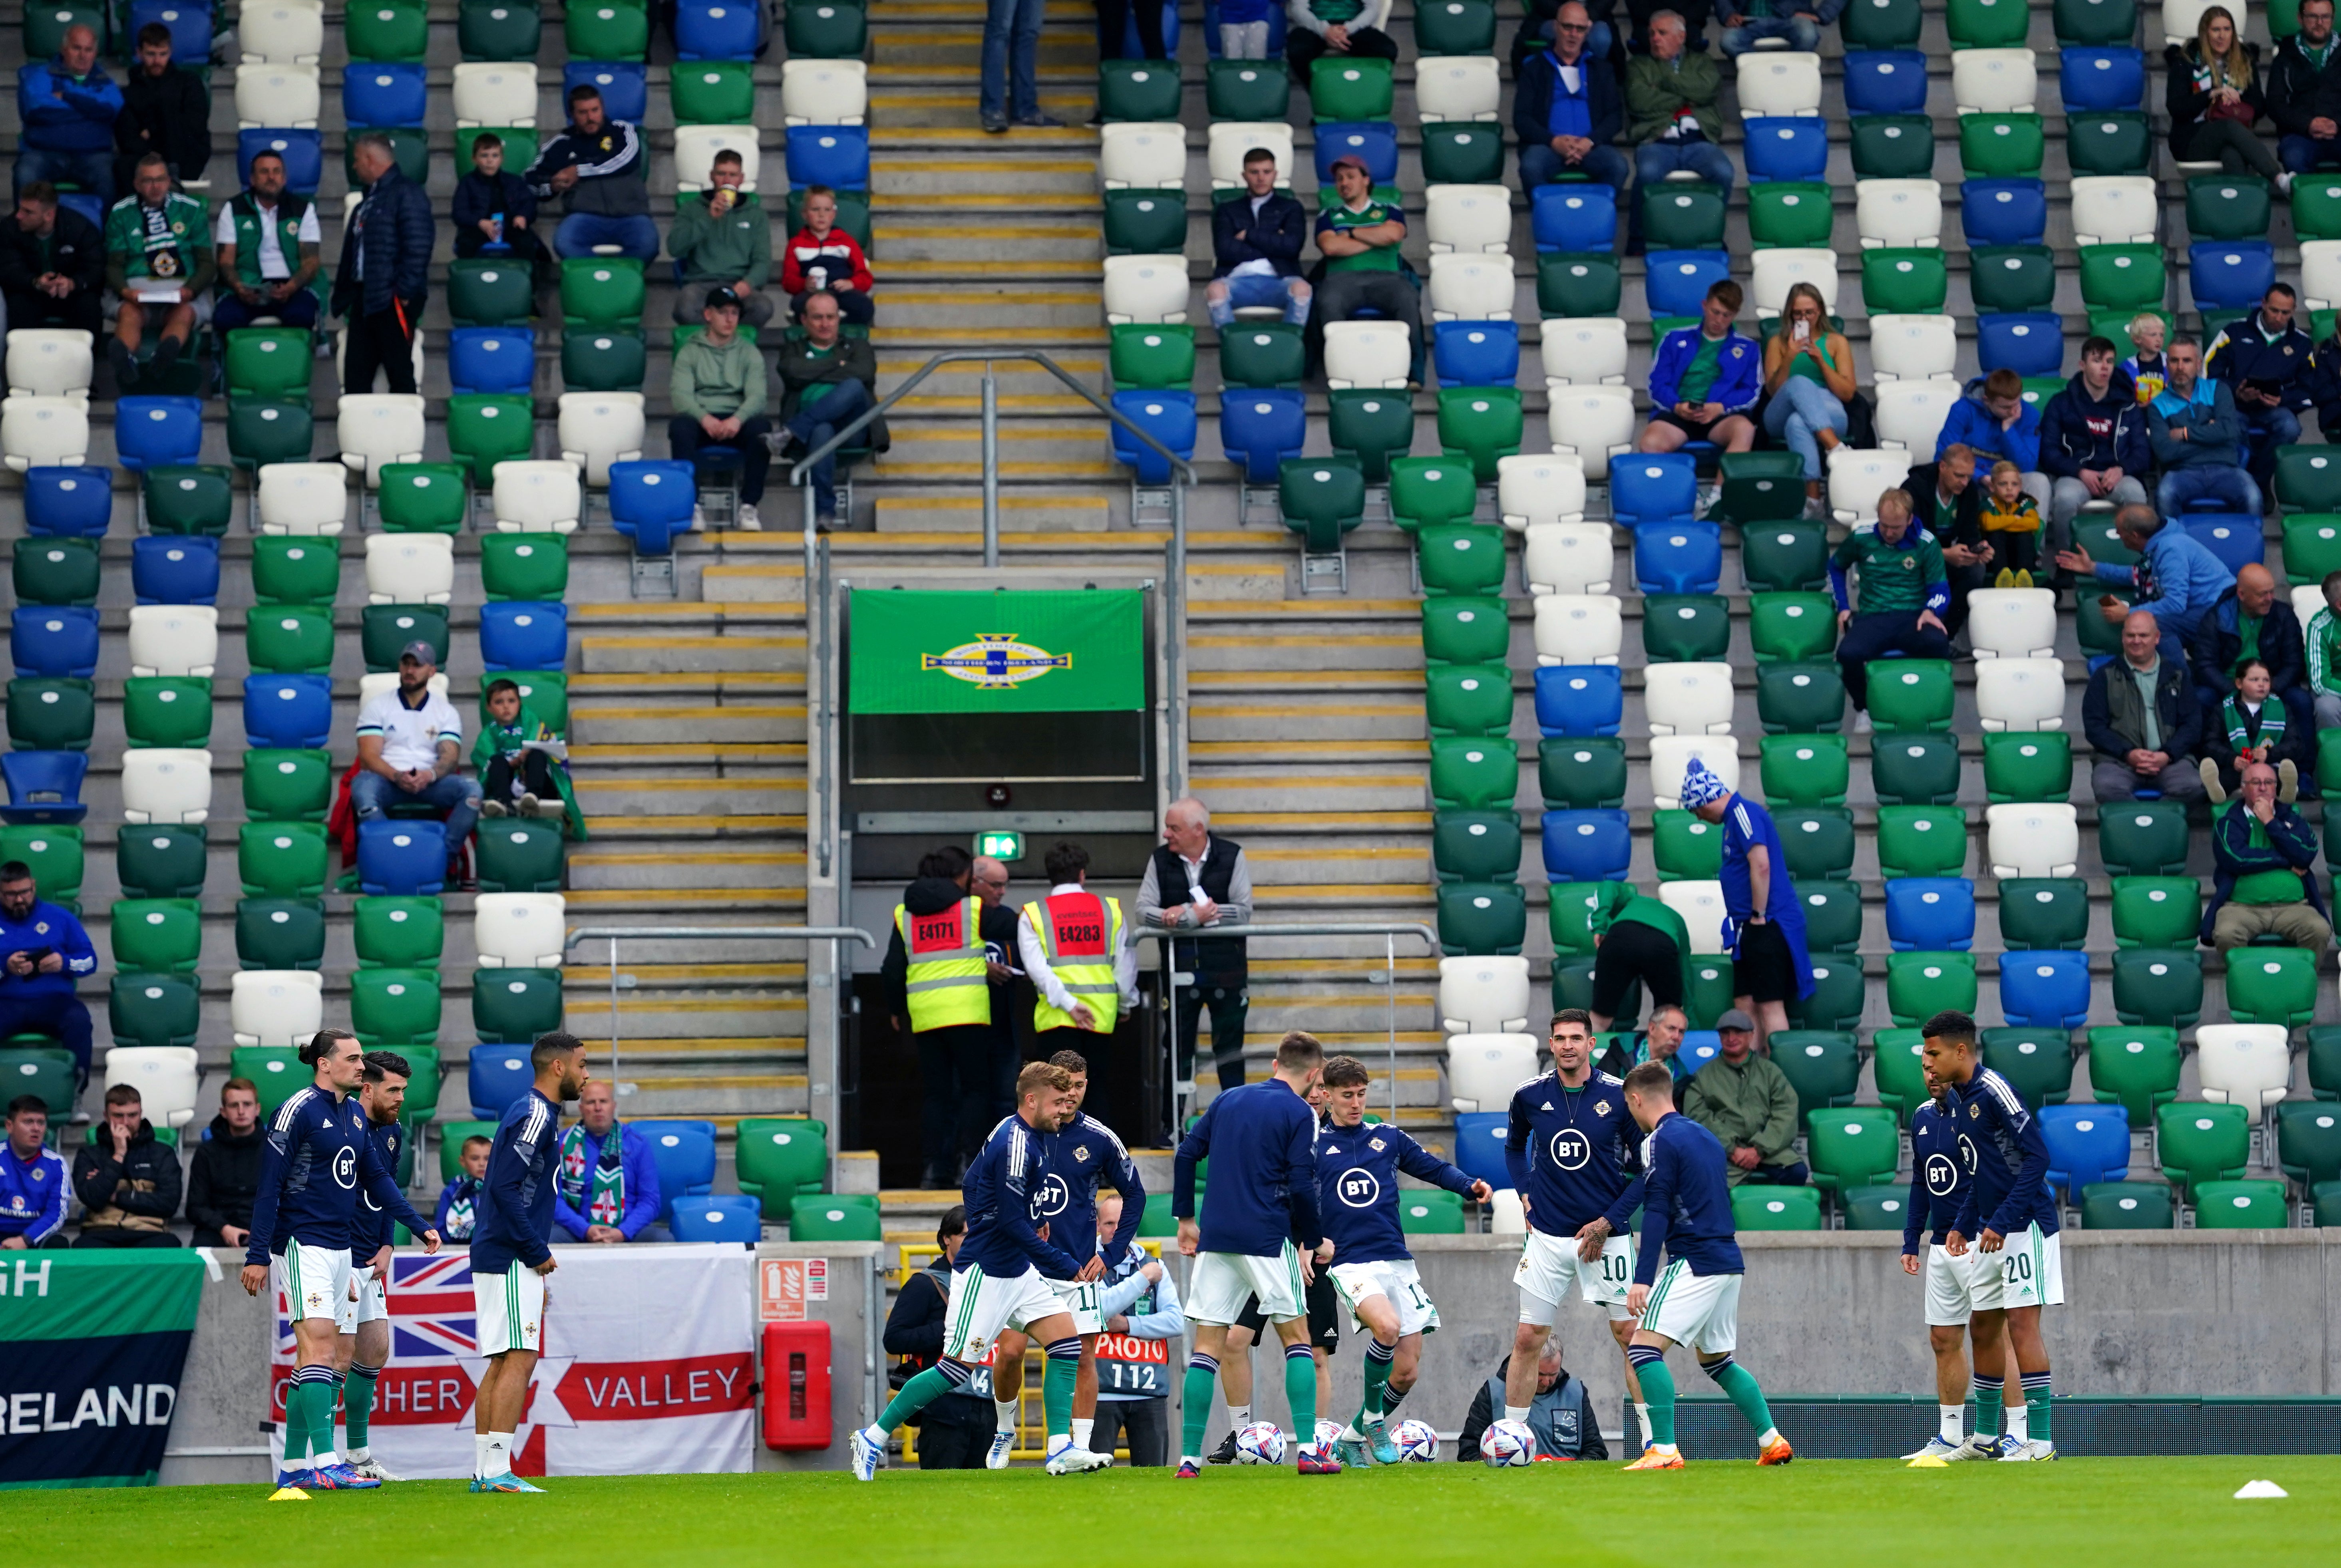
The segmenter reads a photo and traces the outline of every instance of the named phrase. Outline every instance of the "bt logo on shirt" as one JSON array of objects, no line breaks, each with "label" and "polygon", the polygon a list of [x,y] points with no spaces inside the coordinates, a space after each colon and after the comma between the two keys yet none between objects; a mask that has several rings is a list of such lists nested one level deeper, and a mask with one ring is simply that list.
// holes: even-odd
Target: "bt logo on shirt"
[{"label": "bt logo on shirt", "polygon": [[1583,1168],[1592,1156],[1592,1147],[1589,1138],[1583,1133],[1574,1128],[1565,1128],[1554,1134],[1549,1144],[1550,1156],[1555,1166],[1563,1170],[1576,1170]]},{"label": "bt logo on shirt", "polygon": [[1045,1216],[1053,1216],[1064,1213],[1071,1201],[1070,1186],[1060,1176],[1051,1173],[1033,1195],[1032,1203],[1035,1213]]}]

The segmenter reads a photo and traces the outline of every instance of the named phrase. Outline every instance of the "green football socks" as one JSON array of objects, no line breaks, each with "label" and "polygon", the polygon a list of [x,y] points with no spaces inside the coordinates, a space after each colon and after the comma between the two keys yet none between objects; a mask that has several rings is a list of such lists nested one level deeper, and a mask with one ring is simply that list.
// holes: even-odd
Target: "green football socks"
[{"label": "green football socks", "polygon": [[1285,1345],[1285,1386],[1290,1408],[1295,1441],[1307,1445],[1315,1443],[1316,1399],[1316,1374],[1312,1353],[1307,1344]]},{"label": "green football socks", "polygon": [[1199,1458],[1202,1455],[1205,1433],[1213,1404],[1219,1363],[1212,1357],[1197,1353],[1191,1355],[1182,1379],[1182,1424],[1180,1455],[1184,1458]]},{"label": "green football socks", "polygon": [[2003,1390],[2003,1380],[1998,1377],[1987,1377],[1978,1374],[1974,1379],[1977,1411],[1976,1435],[1982,1437],[1997,1436],[2000,1424]]},{"label": "green football socks", "polygon": [[344,1414],[349,1453],[363,1455],[369,1450],[369,1426],[380,1368],[354,1364],[347,1373],[344,1399]]},{"label": "green football socks", "polygon": [[1661,1352],[1654,1347],[1636,1345],[1629,1353],[1650,1415],[1650,1444],[1671,1450],[1676,1444],[1675,1424],[1676,1385]]},{"label": "green football socks", "polygon": [[953,1383],[937,1365],[924,1370],[911,1377],[889,1403],[880,1415],[877,1424],[891,1434],[936,1398],[951,1390]]},{"label": "green football socks", "polygon": [[1071,1341],[1075,1355],[1069,1356],[1057,1354],[1053,1347],[1046,1357],[1043,1384],[1043,1409],[1048,1435],[1052,1438],[1070,1434],[1078,1366],[1078,1339]]},{"label": "green football socks", "polygon": [[2020,1374],[2026,1400],[2029,1436],[2032,1441],[2046,1444],[2053,1443],[2051,1432],[2052,1374],[2045,1371]]},{"label": "green football socks", "polygon": [[1371,1424],[1384,1419],[1388,1378],[1393,1364],[1393,1347],[1385,1347],[1377,1340],[1370,1340],[1363,1364],[1363,1400],[1352,1425],[1361,1434]]},{"label": "green football socks", "polygon": [[1719,1366],[1708,1368],[1708,1374],[1759,1436],[1774,1432],[1774,1424],[1759,1384],[1751,1374],[1728,1357]]}]

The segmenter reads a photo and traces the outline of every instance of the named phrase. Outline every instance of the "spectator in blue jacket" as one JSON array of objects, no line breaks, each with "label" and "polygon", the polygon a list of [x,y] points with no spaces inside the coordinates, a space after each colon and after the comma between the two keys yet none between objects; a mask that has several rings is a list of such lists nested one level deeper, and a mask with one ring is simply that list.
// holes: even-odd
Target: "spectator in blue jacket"
[{"label": "spectator in blue jacket", "polygon": [[1847,0],[1755,0],[1743,10],[1737,0],[1717,0],[1717,18],[1721,27],[1718,43],[1725,57],[1735,58],[1754,49],[1761,40],[1786,39],[1790,49],[1807,53],[1818,51],[1821,29],[1833,24],[1844,8]]},{"label": "spectator in blue jacket", "polygon": [[96,194],[109,208],[116,195],[114,175],[115,124],[125,105],[121,90],[96,64],[97,40],[91,27],[78,23],[65,30],[56,59],[23,65],[18,74],[20,150],[14,172],[16,190],[35,181],[69,184]]},{"label": "spectator in blue jacket", "polygon": [[2241,465],[2242,424],[2228,386],[2203,375],[2200,344],[2195,338],[2182,336],[2173,339],[2167,352],[2168,385],[2148,406],[2148,434],[2153,452],[2162,473],[2156,503],[2165,516],[2180,516],[2196,501],[2212,501],[2226,512],[2262,516],[2262,499],[2258,485]]},{"label": "spectator in blue jacket", "polygon": [[1569,0],[1558,9],[1553,48],[1528,56],[1516,79],[1513,123],[1519,140],[1519,171],[1522,186],[1529,188],[1550,183],[1565,172],[1581,173],[1623,194],[1629,181],[1629,159],[1614,144],[1623,126],[1623,99],[1609,62],[1586,47],[1590,25],[1584,5]]},{"label": "spectator in blue jacket", "polygon": [[2094,577],[2097,581],[2129,592],[2134,604],[2109,594],[2098,599],[2099,610],[2108,622],[2120,626],[2134,610],[2153,615],[2160,630],[2159,657],[2184,666],[2186,645],[2207,613],[2233,583],[2235,575],[2206,547],[2147,505],[2120,507],[2115,517],[2117,533],[2124,546],[2144,557],[2137,566],[2098,564],[2078,545],[2059,554],[2058,564],[2064,570]]},{"label": "spectator in blue jacket", "polygon": [[2051,556],[2070,544],[2072,521],[2087,504],[2102,500],[2119,505],[2148,502],[2142,478],[2153,462],[2143,415],[2131,378],[2118,368],[2117,348],[2107,338],[2093,335],[2082,344],[2080,371],[2039,411],[2038,466],[2050,484],[2047,544]]},{"label": "spectator in blue jacket", "polygon": [[58,1038],[75,1056],[80,1085],[86,1085],[91,1059],[93,1029],[89,1013],[75,993],[78,978],[96,973],[96,959],[92,943],[76,917],[58,906],[40,900],[33,871],[23,862],[0,863],[0,1037],[34,1032]]},{"label": "spectator in blue jacket", "polygon": [[1745,299],[1738,283],[1721,278],[1706,292],[1700,324],[1669,332],[1655,356],[1649,385],[1652,413],[1638,442],[1639,452],[1653,453],[1674,452],[1689,442],[1710,442],[1730,452],[1747,452],[1753,447],[1756,431],[1750,413],[1761,392],[1762,348],[1752,339],[1736,332],[1733,324]]},{"label": "spectator in blue jacket", "polygon": [[2234,401],[2246,451],[2246,471],[2263,492],[2272,484],[2277,448],[2298,442],[2302,431],[2298,415],[2316,405],[2315,342],[2296,319],[2297,295],[2291,287],[2277,282],[2267,290],[2258,312],[2225,327],[2204,352],[2203,374],[2226,385]]},{"label": "spectator in blue jacket", "polygon": [[1281,307],[1289,325],[1306,326],[1312,290],[1301,274],[1299,259],[1310,232],[1309,219],[1298,200],[1277,189],[1279,171],[1273,151],[1255,147],[1246,154],[1242,168],[1245,194],[1217,204],[1212,218],[1214,272],[1206,290],[1207,307],[1214,328],[1223,332],[1232,325],[1237,309],[1261,306]]},{"label": "spectator in blue jacket", "polygon": [[614,1245],[634,1241],[662,1213],[662,1192],[650,1138],[637,1128],[618,1123],[613,1086],[607,1080],[590,1080],[579,1095],[579,1120],[563,1135],[554,1209],[555,1223],[574,1240]]},{"label": "spectator in blue jacket", "polygon": [[0,1153],[0,1249],[19,1249],[64,1245],[59,1236],[65,1216],[69,1169],[61,1156],[45,1146],[48,1108],[38,1096],[24,1095],[12,1099],[7,1108],[5,1153]]},{"label": "spectator in blue jacket", "polygon": [[352,154],[355,170],[366,194],[347,222],[333,295],[333,308],[348,324],[344,363],[345,393],[372,393],[377,369],[385,373],[391,392],[416,392],[413,344],[427,295],[428,270],[436,238],[432,203],[423,187],[403,178],[387,136],[370,133],[359,138]]},{"label": "spectator in blue jacket", "polygon": [[1977,468],[1987,474],[1997,461],[2012,461],[2022,471],[2024,491],[2032,496],[2044,514],[2051,510],[2051,489],[2041,469],[2039,449],[2041,422],[2038,412],[2024,401],[2022,378],[2014,371],[2004,367],[1967,382],[1961,399],[1953,407],[1938,439],[1938,450],[1958,443],[1973,452]]}]

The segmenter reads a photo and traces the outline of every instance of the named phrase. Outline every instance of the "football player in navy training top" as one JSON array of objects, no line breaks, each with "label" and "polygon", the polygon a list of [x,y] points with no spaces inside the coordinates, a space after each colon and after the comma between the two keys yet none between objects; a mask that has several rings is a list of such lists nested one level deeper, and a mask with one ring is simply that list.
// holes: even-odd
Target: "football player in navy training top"
[{"label": "football player in navy training top", "polygon": [[1626,1107],[1622,1080],[1589,1066],[1593,1043],[1589,1014],[1582,1008],[1561,1008],[1549,1025],[1553,1069],[1523,1084],[1511,1098],[1505,1158],[1529,1227],[1514,1279],[1519,1294],[1519,1320],[1507,1382],[1504,1419],[1526,1422],[1538,1384],[1541,1355],[1557,1313],[1574,1284],[1585,1302],[1604,1308],[1625,1365],[1625,1381],[1647,1446],[1650,1440],[1650,1416],[1628,1353],[1634,1324],[1626,1298],[1636,1271],[1630,1217],[1643,1201],[1639,1170],[1640,1134]]},{"label": "football player in navy training top", "polygon": [[360,1209],[361,1192],[423,1241],[426,1253],[438,1251],[441,1237],[412,1208],[368,1135],[366,1115],[352,1097],[364,1076],[364,1056],[354,1034],[324,1028],[299,1049],[299,1060],[314,1069],[313,1084],[290,1096],[270,1120],[241,1283],[252,1296],[273,1279],[285,1299],[296,1342],[296,1365],[286,1389],[284,1456],[277,1480],[279,1489],[367,1489],[381,1484],[340,1463],[334,1450],[335,1362],[340,1333],[355,1325],[351,1247],[372,1237],[374,1221]]},{"label": "football player in navy training top", "polygon": [[[1925,1316],[1937,1370],[1939,1429],[1909,1460],[1962,1461],[1977,1457],[1967,1445],[1962,1428],[1969,1379],[1964,1347],[1973,1310],[1972,1296],[1982,1255],[1949,1255],[1946,1243],[1972,1180],[1977,1157],[1972,1140],[1965,1136],[1947,1106],[1947,1087],[1927,1073],[1928,1099],[1915,1107],[1910,1125],[1914,1168],[1908,1197],[1901,1263],[1906,1275],[1924,1275]],[[1974,1380],[1978,1405],[1978,1433],[1997,1428],[1998,1421],[2002,1376],[1979,1366]],[[1928,1237],[1922,1263],[1920,1237]]]},{"label": "football player in navy training top", "polygon": [[[357,1296],[353,1326],[339,1335],[336,1365],[348,1439],[344,1462],[360,1475],[382,1482],[403,1480],[373,1457],[370,1447],[370,1420],[378,1379],[392,1349],[386,1287],[395,1226],[372,1196],[362,1195],[353,1241],[353,1262]],[[389,1050],[365,1053],[364,1077],[357,1099],[367,1118],[368,1133],[380,1164],[395,1176],[407,1132],[402,1120],[404,1097],[413,1069],[405,1057]]]},{"label": "football player in navy training top", "polygon": [[[1628,1470],[1682,1469],[1675,1430],[1676,1389],[1664,1353],[1677,1344],[1690,1345],[1707,1372],[1758,1434],[1758,1465],[1786,1464],[1794,1452],[1775,1426],[1758,1381],[1734,1360],[1738,1306],[1744,1265],[1737,1242],[1723,1146],[1711,1132],[1674,1110],[1672,1076],[1664,1063],[1639,1065],[1624,1080],[1628,1108],[1645,1133],[1644,1227],[1628,1305],[1641,1320],[1629,1350],[1650,1414],[1653,1440]],[[1658,1267],[1662,1249],[1669,1259],[1662,1274]]]},{"label": "football player in navy training top", "polygon": [[1978,1377],[1996,1372],[2005,1383],[2011,1350],[2024,1397],[2005,1402],[2007,1434],[1995,1440],[1979,1434],[1969,1442],[1971,1455],[2016,1462],[2049,1461],[2057,1456],[2051,1436],[2051,1371],[2040,1328],[2041,1307],[2064,1305],[2057,1200],[2046,1179],[2049,1155],[2039,1126],[2005,1078],[1979,1063],[1976,1024],[1964,1013],[1945,1010],[1922,1028],[1928,1076],[1946,1085],[1946,1107],[1973,1149],[1975,1171],[1945,1245],[1951,1257],[1965,1256],[1971,1244],[1980,1255],[1972,1285],[1970,1331]]},{"label": "football player in navy training top", "polygon": [[1323,1072],[1331,1119],[1316,1144],[1325,1238],[1316,1255],[1320,1266],[1329,1264],[1333,1287],[1360,1326],[1370,1333],[1365,1355],[1363,1401],[1337,1440],[1337,1456],[1346,1464],[1399,1464],[1401,1455],[1387,1431],[1387,1414],[1417,1381],[1423,1335],[1440,1326],[1438,1310],[1422,1288],[1400,1226],[1398,1176],[1401,1173],[1481,1203],[1490,1197],[1490,1186],[1429,1152],[1394,1124],[1364,1122],[1370,1075],[1360,1060],[1341,1055],[1327,1060]]}]

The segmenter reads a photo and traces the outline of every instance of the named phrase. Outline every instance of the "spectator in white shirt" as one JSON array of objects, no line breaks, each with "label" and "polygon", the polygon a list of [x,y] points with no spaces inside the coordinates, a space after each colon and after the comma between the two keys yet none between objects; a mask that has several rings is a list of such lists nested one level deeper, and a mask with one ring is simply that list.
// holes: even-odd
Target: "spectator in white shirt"
[{"label": "spectator in white shirt", "polygon": [[393,804],[424,802],[444,812],[446,846],[451,856],[461,849],[471,833],[483,800],[478,784],[459,775],[463,722],[451,702],[430,688],[435,670],[435,652],[431,644],[418,639],[401,650],[398,687],[371,700],[360,713],[356,732],[360,769],[351,784],[352,804],[361,822],[381,819]]},{"label": "spectator in white shirt", "polygon": [[319,222],[314,209],[304,198],[285,189],[286,174],[282,156],[272,151],[261,151],[252,160],[249,188],[222,206],[215,223],[214,239],[220,290],[213,319],[214,329],[222,334],[271,316],[289,326],[314,328],[318,314],[318,299],[311,288],[321,269]]}]

